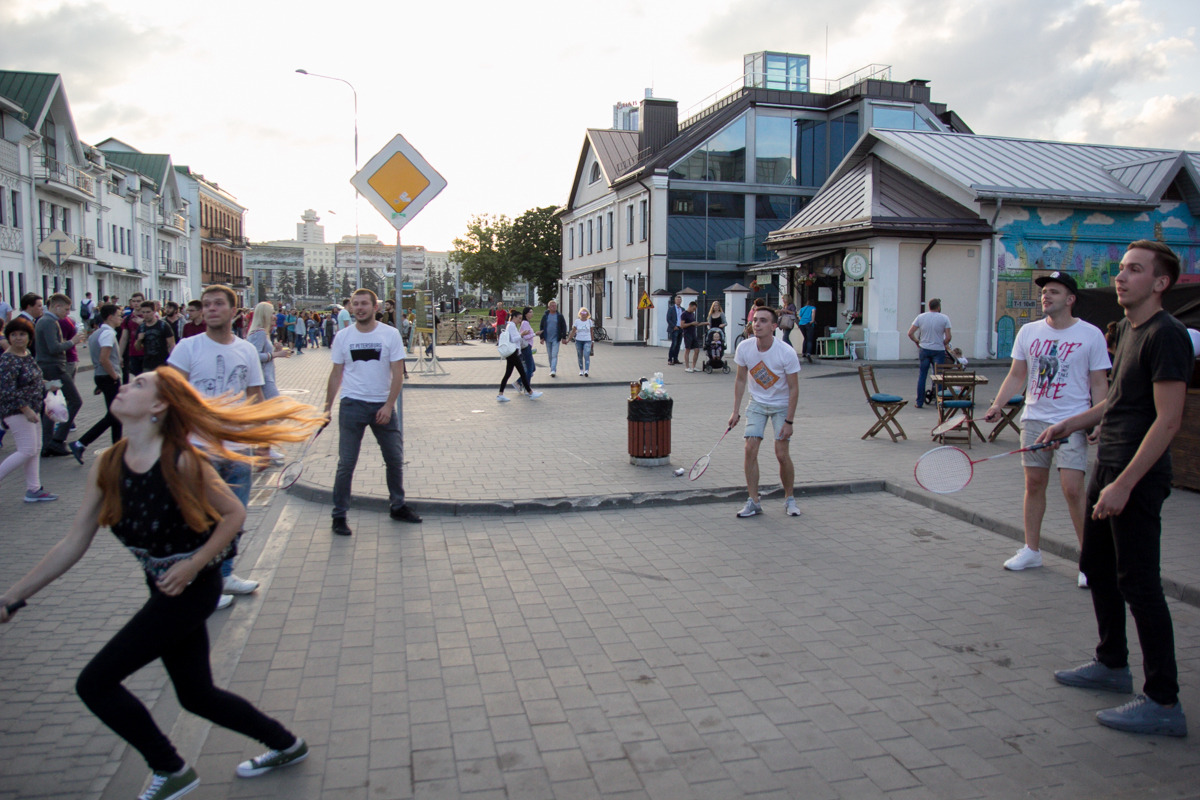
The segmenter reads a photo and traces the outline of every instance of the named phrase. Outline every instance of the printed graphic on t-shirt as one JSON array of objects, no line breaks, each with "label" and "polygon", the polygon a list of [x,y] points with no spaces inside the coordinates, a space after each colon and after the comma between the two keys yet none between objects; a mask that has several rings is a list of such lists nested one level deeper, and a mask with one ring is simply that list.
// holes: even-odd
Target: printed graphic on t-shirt
[{"label": "printed graphic on t-shirt", "polygon": [[231,391],[235,396],[243,396],[247,390],[248,380],[248,367],[244,365],[238,365],[226,376],[225,356],[219,353],[216,357],[216,370],[213,378],[194,380],[193,385],[204,397],[218,397]]},{"label": "printed graphic on t-shirt", "polygon": [[761,361],[749,370],[749,375],[761,386],[765,389],[770,389],[779,380],[779,376],[769,369],[763,361]]},{"label": "printed graphic on t-shirt", "polygon": [[[1030,356],[1035,359],[1036,373],[1032,391],[1033,399],[1044,398],[1059,399],[1065,390],[1070,377],[1073,364],[1070,355],[1083,346],[1080,342],[1063,342],[1060,350],[1058,340],[1047,340],[1035,339],[1029,349]],[[1085,363],[1082,368],[1088,369]]]},{"label": "printed graphic on t-shirt", "polygon": [[367,361],[379,361],[382,357],[382,344],[378,342],[364,342],[360,343],[352,343],[349,345],[351,360],[352,362]]}]

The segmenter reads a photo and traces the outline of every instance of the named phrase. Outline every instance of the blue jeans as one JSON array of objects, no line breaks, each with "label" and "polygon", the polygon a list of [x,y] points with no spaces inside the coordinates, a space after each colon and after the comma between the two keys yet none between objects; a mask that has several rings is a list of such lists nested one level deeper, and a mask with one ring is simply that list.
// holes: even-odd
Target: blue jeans
[{"label": "blue jeans", "polygon": [[339,432],[339,456],[333,492],[333,518],[345,517],[349,509],[351,496],[351,482],[357,462],[365,429],[369,426],[379,445],[385,462],[390,508],[394,510],[406,505],[402,482],[403,460],[403,442],[400,420],[402,409],[402,396],[386,426],[375,423],[375,415],[384,403],[345,398],[341,399],[338,412]]},{"label": "blue jeans", "polygon": [[[214,459],[212,463],[219,475],[226,483],[244,507],[248,506],[252,476],[252,469],[249,463],[238,461],[229,461],[221,459]],[[233,564],[237,551],[237,546],[240,542],[241,530],[235,538],[235,546],[229,558],[222,562],[220,569],[222,577],[228,577],[233,574]]]},{"label": "blue jeans", "polygon": [[676,326],[669,334],[671,342],[668,355],[668,362],[674,363],[678,362],[678,358],[683,336],[683,329]]},{"label": "blue jeans", "polygon": [[944,363],[947,354],[944,349],[936,350],[920,348],[919,363],[919,373],[918,390],[916,400],[916,408],[922,408],[925,400],[925,389],[927,378],[931,365]]},{"label": "blue jeans", "polygon": [[547,349],[547,354],[551,373],[556,373],[557,369],[557,364],[558,354],[561,342],[558,338],[547,339],[545,344]]},{"label": "blue jeans", "polygon": [[577,359],[579,364],[579,369],[586,372],[590,371],[590,362],[592,342],[576,340]]},{"label": "blue jeans", "polygon": [[521,347],[520,356],[526,373],[527,383],[530,381],[536,368],[534,363],[532,346],[528,347]]}]

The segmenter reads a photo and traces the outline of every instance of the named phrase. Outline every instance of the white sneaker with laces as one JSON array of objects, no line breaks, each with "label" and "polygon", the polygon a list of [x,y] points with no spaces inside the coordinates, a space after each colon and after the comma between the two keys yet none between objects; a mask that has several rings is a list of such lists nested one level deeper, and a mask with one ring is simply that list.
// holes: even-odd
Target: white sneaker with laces
[{"label": "white sneaker with laces", "polygon": [[760,514],[762,510],[761,505],[752,498],[748,498],[743,508],[736,514],[740,518],[748,518]]},{"label": "white sneaker with laces", "polygon": [[539,391],[534,391],[527,395],[531,399],[537,399],[543,396],[543,392]]},{"label": "white sneaker with laces", "polygon": [[797,505],[796,501],[794,497],[788,497],[785,501],[785,513],[789,516],[800,516],[801,512]]},{"label": "white sneaker with laces", "polygon": [[1013,557],[1005,561],[1003,565],[1005,569],[1013,571],[1018,571],[1030,568],[1035,568],[1044,566],[1040,550],[1032,550],[1027,546],[1023,546]]},{"label": "white sneaker with laces", "polygon": [[259,586],[259,582],[251,580],[243,579],[233,574],[223,579],[223,593],[231,595],[245,595],[253,593]]},{"label": "white sneaker with laces", "polygon": [[231,606],[234,601],[233,595],[227,594],[221,594],[216,608],[219,610],[225,609]]},{"label": "white sneaker with laces", "polygon": [[496,400],[501,403],[510,402],[510,398],[508,398],[502,394],[498,394]]}]

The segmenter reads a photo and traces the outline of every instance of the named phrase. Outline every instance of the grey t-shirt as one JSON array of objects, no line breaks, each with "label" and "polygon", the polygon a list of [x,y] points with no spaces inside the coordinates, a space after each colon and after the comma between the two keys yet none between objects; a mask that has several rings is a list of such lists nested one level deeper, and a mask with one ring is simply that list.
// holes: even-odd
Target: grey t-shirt
[{"label": "grey t-shirt", "polygon": [[917,327],[919,334],[919,346],[924,349],[935,350],[944,350],[946,345],[944,336],[946,331],[952,327],[948,316],[940,312],[928,311],[917,316],[912,324]]}]

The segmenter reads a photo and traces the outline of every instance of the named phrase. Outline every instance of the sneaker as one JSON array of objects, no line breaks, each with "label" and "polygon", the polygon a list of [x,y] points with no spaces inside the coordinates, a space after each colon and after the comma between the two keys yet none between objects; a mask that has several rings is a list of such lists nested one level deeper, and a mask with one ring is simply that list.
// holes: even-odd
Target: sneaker
[{"label": "sneaker", "polygon": [[344,536],[352,536],[352,531],[348,525],[345,517],[334,517],[332,521],[332,531],[335,535]]},{"label": "sneaker", "polygon": [[27,490],[24,496],[24,501],[28,503],[57,501],[58,496],[48,493],[43,487],[39,487],[36,491],[31,491]]},{"label": "sneaker", "polygon": [[1062,684],[1075,687],[1093,689],[1129,695],[1133,690],[1131,673],[1128,667],[1112,669],[1094,659],[1092,661],[1070,670],[1055,671],[1055,679]]},{"label": "sneaker", "polygon": [[1032,550],[1027,546],[1023,546],[1014,556],[1004,562],[1003,567],[1008,570],[1014,571],[1018,571],[1030,568],[1035,568],[1043,566],[1042,556],[1040,550]]},{"label": "sneaker", "polygon": [[504,396],[502,393],[496,396],[497,402],[503,403],[506,402],[510,402],[510,399]]},{"label": "sneaker", "polygon": [[579,372],[579,376],[583,377],[585,374],[582,370]]},{"label": "sneaker", "polygon": [[1183,737],[1187,735],[1186,719],[1180,703],[1176,702],[1172,707],[1163,706],[1143,695],[1138,695],[1135,699],[1119,707],[1099,711],[1096,715],[1097,720],[1101,725],[1121,731],[1151,735],[1163,735],[1177,737]]},{"label": "sneaker", "polygon": [[233,595],[223,593],[220,596],[216,609],[221,610],[228,608],[233,604],[234,600]]},{"label": "sneaker", "polygon": [[300,762],[306,758],[309,752],[304,740],[297,737],[296,742],[290,747],[284,750],[270,750],[252,759],[239,763],[236,772],[239,777],[247,778],[255,777],[276,769]]},{"label": "sneaker", "polygon": [[553,371],[550,373],[550,377],[554,378],[555,376],[556,378],[556,373]]},{"label": "sneaker", "polygon": [[411,523],[417,524],[422,522],[422,518],[409,506],[406,504],[397,508],[391,509],[390,514],[391,519]]},{"label": "sneaker", "polygon": [[253,593],[259,586],[259,582],[251,580],[242,579],[232,574],[223,580],[223,593],[231,595],[245,595]]},{"label": "sneaker", "polygon": [[188,765],[179,771],[175,773],[154,771],[151,775],[150,783],[146,790],[139,796],[138,800],[170,800],[181,797],[199,786],[199,779],[194,769]]},{"label": "sneaker", "polygon": [[785,501],[785,512],[787,516],[800,516],[801,512],[797,505],[796,501],[794,497],[788,497]]},{"label": "sneaker", "polygon": [[589,376],[589,372],[585,370],[583,374],[586,378],[587,377]]},{"label": "sneaker", "polygon": [[1083,589],[1089,589],[1088,585],[1087,578],[1085,574],[1079,571],[1077,579],[1077,584],[1078,588]]},{"label": "sneaker", "polygon": [[84,459],[83,457],[86,447],[77,441],[73,441],[68,446],[72,455],[73,455],[80,465],[84,465]]},{"label": "sneaker", "polygon": [[748,498],[743,508],[736,514],[740,518],[748,518],[759,514],[762,510],[761,505],[751,498]]},{"label": "sneaker", "polygon": [[695,371],[692,368],[688,367],[689,368],[685,368],[684,372],[687,373],[691,373]]},{"label": "sneaker", "polygon": [[543,392],[539,391],[533,391],[528,394],[529,399],[537,399],[543,396]]}]

